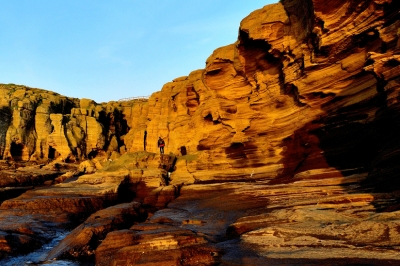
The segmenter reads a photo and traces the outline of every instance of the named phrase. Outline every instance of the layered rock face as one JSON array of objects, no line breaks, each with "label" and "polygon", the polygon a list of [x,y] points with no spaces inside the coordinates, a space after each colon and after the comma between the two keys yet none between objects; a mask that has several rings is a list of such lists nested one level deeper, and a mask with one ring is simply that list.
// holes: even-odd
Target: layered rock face
[{"label": "layered rock face", "polygon": [[72,228],[77,227],[49,255],[49,258],[90,259],[94,256],[94,251],[109,232],[119,229],[128,228],[134,223],[145,220],[150,210],[164,207],[177,196],[177,187],[168,183],[167,169],[173,168],[174,158],[167,155],[157,155],[153,153],[142,152],[125,154],[115,161],[105,160],[100,162],[99,157],[79,164],[53,163],[46,165],[24,165],[17,168],[13,165],[4,164],[1,171],[0,208],[0,260],[16,254],[30,252],[56,237],[61,232],[68,231]]},{"label": "layered rock face", "polygon": [[398,82],[398,4],[393,1],[336,1],[329,4],[317,1],[284,1],[253,12],[241,22],[238,42],[218,49],[207,60],[206,69],[194,71],[187,77],[179,78],[165,85],[161,91],[152,95],[140,112],[149,119],[144,125],[144,118],[134,118],[137,123],[124,138],[129,151],[141,150],[143,146],[142,139],[146,136],[150,151],[155,151],[155,143],[159,134],[167,140],[166,151],[180,155],[195,154],[196,159],[186,164],[186,170],[193,182],[213,182],[225,180],[243,180],[292,176],[296,173],[315,168],[334,167],[340,170],[355,169],[366,172],[373,163],[379,168],[377,160],[389,160],[384,154],[390,154],[398,132],[397,96]]},{"label": "layered rock face", "polygon": [[33,161],[44,162],[55,159],[62,161],[74,162],[94,157],[100,151],[105,151],[110,158],[114,152],[119,153],[125,150],[122,136],[126,134],[129,128],[124,113],[124,108],[131,109],[132,103],[114,102],[98,104],[88,99],[82,99],[68,98],[52,92],[11,84],[5,85],[0,83],[0,93],[1,97],[0,108],[2,114],[0,137],[0,159],[4,159],[16,161]]},{"label": "layered rock face", "polygon": [[[171,184],[183,184],[178,199],[169,204],[167,210],[158,213],[164,223],[190,229],[206,235],[210,245],[217,248],[216,254],[225,254],[209,260],[206,264],[221,263],[225,265],[261,265],[265,263],[305,263],[319,265],[323,260],[340,265],[348,263],[397,263],[399,218],[398,150],[399,116],[399,3],[392,1],[285,1],[256,10],[241,22],[238,42],[218,49],[207,60],[205,69],[192,72],[189,76],[176,79],[151,96],[148,103],[146,128],[147,140],[155,142],[159,134],[167,140],[166,151],[181,155],[171,176]],[[105,248],[116,249],[122,260],[148,266],[135,250],[113,244],[114,235],[110,235],[99,248],[98,261],[104,261],[102,253]],[[132,128],[125,139],[130,151],[141,149],[142,128]],[[143,229],[132,227],[129,232],[121,232],[128,242],[134,235],[152,235],[159,232],[157,228]],[[161,240],[156,250],[177,250],[167,241]],[[145,244],[147,239],[128,244],[132,246]],[[186,256],[182,255],[176,265],[183,262]]]},{"label": "layered rock face", "polygon": [[[58,185],[51,189],[29,192],[15,199],[6,201],[0,206],[4,210],[23,208],[23,200],[33,202],[47,193],[52,200],[68,198],[73,206],[81,206],[78,199],[83,195],[90,210],[84,210],[58,206],[85,218],[90,229],[80,225],[48,257],[95,257],[97,265],[210,265],[325,264],[346,265],[350,264],[395,265],[399,263],[400,197],[399,166],[400,102],[400,3],[393,0],[355,0],[349,1],[284,0],[253,12],[240,23],[238,42],[216,49],[206,62],[206,68],[174,80],[144,101],[98,104],[88,100],[53,98],[41,91],[42,101],[37,100],[38,90],[1,88],[2,119],[0,130],[0,148],[4,158],[11,157],[15,160],[58,158],[65,159],[103,158],[95,175],[83,175],[75,182]],[[151,211],[147,220],[131,218],[140,212],[136,202],[130,208],[128,222],[118,220],[114,223],[103,217],[111,212],[119,218],[125,206],[89,216],[104,207],[133,199]],[[158,156],[156,141],[160,135],[165,139],[167,156]],[[13,237],[24,235],[15,228]],[[46,221],[62,223],[52,218],[47,216]],[[34,116],[27,109],[37,111]]]},{"label": "layered rock face", "polygon": [[[294,170],[302,162],[302,166],[328,160],[331,155],[327,131],[332,128],[339,137],[359,146],[384,134],[397,131],[371,132],[376,124],[385,124],[387,115],[396,120],[396,84],[398,57],[397,4],[391,1],[336,2],[328,4],[316,1],[284,1],[256,11],[242,21],[237,43],[217,49],[207,60],[206,69],[193,71],[189,76],[179,78],[165,85],[160,92],[154,93],[148,100],[99,104],[87,99],[71,99],[52,93],[15,85],[1,85],[2,116],[0,137],[2,157],[20,160],[57,158],[74,160],[88,158],[90,152],[106,151],[110,158],[113,152],[120,153],[146,150],[152,152],[157,152],[156,141],[160,135],[167,141],[166,151],[178,155],[196,154],[197,159],[187,166],[187,171],[193,175],[193,180],[205,181],[230,179],[233,174],[239,178],[248,178],[252,172],[252,178],[273,178]],[[350,138],[365,128],[369,135],[355,142]],[[371,161],[378,151],[376,147],[360,161]],[[319,156],[317,150],[325,151],[324,156]],[[342,159],[339,151],[334,153]]]}]

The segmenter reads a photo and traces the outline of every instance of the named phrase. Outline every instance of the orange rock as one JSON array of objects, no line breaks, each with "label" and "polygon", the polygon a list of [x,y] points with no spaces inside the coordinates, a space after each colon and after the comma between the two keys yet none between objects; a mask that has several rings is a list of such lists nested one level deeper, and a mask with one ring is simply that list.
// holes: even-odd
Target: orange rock
[{"label": "orange rock", "polygon": [[134,229],[146,229],[142,231],[125,230],[114,232],[109,234],[96,251],[96,264],[101,266],[112,265],[117,261],[125,264],[146,265],[214,265],[218,263],[219,259],[218,250],[207,245],[207,241],[201,236],[197,235],[189,230],[180,230],[166,226],[159,226],[153,229],[141,227],[134,227]]},{"label": "orange rock", "polygon": [[[242,265],[258,265],[283,262],[306,263],[313,260],[321,263],[346,261],[364,263],[398,263],[399,198],[400,184],[399,179],[400,91],[400,72],[399,3],[392,0],[311,1],[284,0],[253,12],[241,22],[237,42],[217,49],[207,59],[205,69],[196,70],[165,85],[145,101],[112,102],[98,105],[90,100],[70,101],[46,94],[42,115],[35,126],[42,128],[35,137],[33,129],[21,129],[34,119],[22,110],[38,105],[37,90],[21,87],[1,86],[1,109],[8,119],[2,120],[3,156],[23,160],[33,156],[37,158],[72,156],[82,159],[99,154],[97,173],[80,177],[75,184],[64,183],[51,190],[39,201],[31,192],[2,204],[2,210],[25,208],[44,214],[55,207],[75,213],[88,212],[87,201],[76,196],[83,191],[85,196],[116,196],[121,184],[126,184],[138,200],[157,207],[168,207],[155,213],[148,222],[126,230],[110,233],[96,251],[96,262],[108,265],[115,263],[158,264],[185,265],[223,263],[232,265],[239,256]],[[65,130],[68,134],[55,137],[48,119]],[[60,107],[69,102],[69,112],[49,112],[52,103]],[[164,138],[166,155],[160,157],[156,142],[160,136]],[[102,208],[104,202],[95,201],[90,203],[92,211]],[[218,242],[218,248],[209,246],[208,239]],[[226,252],[223,256],[212,256],[219,253],[219,246]]]},{"label": "orange rock", "polygon": [[48,253],[46,260],[65,258],[72,258],[87,259],[94,255],[94,251],[101,242],[110,231],[116,230],[124,228],[129,228],[132,223],[143,221],[146,217],[145,213],[140,204],[136,202],[132,202],[113,206],[97,212],[93,214],[82,224],[77,227],[64,239]]}]

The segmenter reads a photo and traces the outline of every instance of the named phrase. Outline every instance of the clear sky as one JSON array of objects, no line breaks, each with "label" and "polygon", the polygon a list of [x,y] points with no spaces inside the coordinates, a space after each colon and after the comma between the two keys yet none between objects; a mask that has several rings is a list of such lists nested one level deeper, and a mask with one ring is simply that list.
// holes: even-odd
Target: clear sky
[{"label": "clear sky", "polygon": [[204,68],[206,60],[216,48],[230,44],[236,41],[241,20],[253,11],[278,0],[203,0],[199,1],[177,0],[55,0],[14,0],[0,2],[0,83],[13,83],[52,91],[71,97],[92,99],[99,103],[133,96],[148,96],[161,89],[164,84],[178,77],[187,75],[194,70]]}]

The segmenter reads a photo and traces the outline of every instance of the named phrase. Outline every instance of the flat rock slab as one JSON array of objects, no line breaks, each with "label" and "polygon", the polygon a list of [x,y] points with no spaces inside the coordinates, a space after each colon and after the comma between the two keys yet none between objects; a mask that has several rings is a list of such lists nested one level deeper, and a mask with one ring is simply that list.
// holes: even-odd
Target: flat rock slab
[{"label": "flat rock slab", "polygon": [[[118,189],[126,178],[126,172],[99,175],[95,174],[82,176],[73,182],[66,183],[30,190],[15,198],[4,201],[0,206],[0,231],[7,232],[3,234],[3,243],[0,247],[0,257],[30,252],[55,237],[58,231],[72,228],[80,223],[93,213],[107,207],[118,203]],[[25,240],[23,241],[13,241],[18,238]],[[28,243],[26,246],[19,243]]]},{"label": "flat rock slab", "polygon": [[[384,194],[373,194],[354,191],[349,194],[355,186],[365,175],[349,178],[321,175],[317,178],[294,179],[292,183],[286,181],[282,184],[271,184],[267,181],[263,182],[246,182],[183,186],[179,197],[170,203],[167,208],[158,211],[144,223],[135,225],[128,230],[117,231],[110,233],[96,251],[96,263],[110,266],[112,261],[150,265],[163,262],[163,258],[171,258],[170,265],[192,265],[180,260],[185,258],[183,254],[186,247],[183,243],[197,243],[199,252],[205,247],[211,252],[213,260],[203,264],[219,262],[223,265],[294,265],[301,263],[316,265],[320,263],[336,263],[344,266],[347,260],[364,263],[370,261],[379,263],[399,263],[400,239],[400,211],[378,213],[376,207],[377,200],[383,206],[391,204],[391,198]],[[190,235],[190,239],[181,239],[182,234]],[[153,259],[145,259],[145,253]],[[323,180],[327,181],[325,185],[321,185]],[[107,261],[105,257],[113,258]]]},{"label": "flat rock slab", "polygon": [[115,262],[121,263],[125,265],[216,265],[219,261],[219,250],[209,244],[203,235],[194,232],[190,230],[178,228],[173,226],[157,224],[142,224],[134,226],[129,230],[116,231],[108,234],[106,238],[96,251],[96,265],[102,266],[111,265],[115,265]]},{"label": "flat rock slab", "polygon": [[139,222],[146,219],[147,215],[139,202],[132,202],[117,205],[101,210],[93,214],[83,223],[77,227],[49,253],[46,259],[49,260],[64,258],[71,259],[88,259],[94,255],[94,251],[109,232],[125,228],[129,228],[134,222]]}]

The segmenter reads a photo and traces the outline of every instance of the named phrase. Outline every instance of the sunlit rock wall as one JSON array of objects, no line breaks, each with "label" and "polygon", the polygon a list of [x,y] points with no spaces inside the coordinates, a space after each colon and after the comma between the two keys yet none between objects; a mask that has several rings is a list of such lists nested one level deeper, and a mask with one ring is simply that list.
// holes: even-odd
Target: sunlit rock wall
[{"label": "sunlit rock wall", "polygon": [[[129,151],[143,150],[143,139],[147,140],[147,150],[155,152],[157,137],[162,136],[166,141],[166,151],[179,155],[196,154],[197,159],[186,163],[187,170],[198,182],[218,179],[280,177],[315,168],[322,168],[332,165],[340,169],[355,168],[364,169],[378,154],[376,141],[373,149],[368,149],[382,133],[389,142],[394,140],[398,126],[392,131],[383,129],[379,132],[373,130],[379,124],[384,128],[398,124],[397,114],[399,82],[399,56],[399,3],[392,1],[335,1],[328,4],[323,1],[291,1],[287,0],[256,10],[241,22],[237,43],[216,49],[208,59],[204,70],[198,70],[164,85],[161,91],[153,94],[146,105],[141,107],[145,112],[138,111],[140,118],[131,118],[141,126],[131,128],[129,142],[125,142]],[[369,136],[361,136],[367,129]]]},{"label": "sunlit rock wall", "polygon": [[[179,168],[172,176],[185,176],[184,182],[212,182],[221,180],[287,177],[303,171],[333,167],[340,170],[356,169],[374,174],[380,166],[396,157],[394,150],[398,145],[396,141],[400,129],[398,125],[399,55],[400,46],[399,35],[399,2],[389,0],[347,1],[313,1],[283,0],[253,12],[240,23],[238,39],[235,43],[216,49],[206,61],[205,69],[196,70],[165,84],[161,90],[152,94],[149,99],[97,104],[89,99],[69,99],[47,93],[38,98],[35,90],[2,88],[1,106],[3,114],[12,114],[12,119],[1,120],[0,143],[3,158],[10,157],[23,159],[32,158],[85,158],[104,150],[110,158],[126,152],[143,151],[158,152],[157,139],[162,136],[167,144],[164,152],[182,156],[178,162]],[[62,115],[54,119],[50,118],[52,113]],[[373,164],[375,170],[368,169]]]},{"label": "sunlit rock wall", "polygon": [[78,99],[65,97],[52,92],[13,84],[0,84],[1,101],[0,106],[1,117],[0,124],[0,158],[18,161],[46,161],[55,159],[66,161],[75,161],[93,157],[100,151],[104,150],[109,153],[125,151],[123,137],[128,131],[129,127],[123,113],[121,103],[114,103],[98,104],[89,99]]}]

